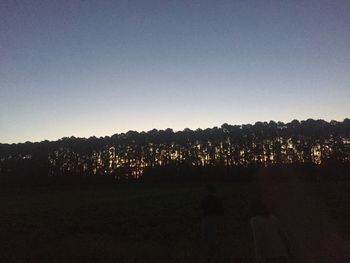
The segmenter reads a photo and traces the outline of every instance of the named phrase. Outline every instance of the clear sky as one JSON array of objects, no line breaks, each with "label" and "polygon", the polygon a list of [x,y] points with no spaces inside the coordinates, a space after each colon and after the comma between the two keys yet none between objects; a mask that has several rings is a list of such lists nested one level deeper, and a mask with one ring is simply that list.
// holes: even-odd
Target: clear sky
[{"label": "clear sky", "polygon": [[147,131],[153,128],[181,130],[187,127],[192,129],[219,126],[223,123],[238,124],[273,120],[288,121],[295,119],[315,118],[342,120],[350,115],[350,0],[309,0],[305,1],[289,0],[262,1],[238,0],[220,1],[192,0],[88,1],[24,1],[2,0],[0,4],[0,142],[6,143],[30,141],[53,140],[66,136],[88,137],[109,135],[130,130]]}]

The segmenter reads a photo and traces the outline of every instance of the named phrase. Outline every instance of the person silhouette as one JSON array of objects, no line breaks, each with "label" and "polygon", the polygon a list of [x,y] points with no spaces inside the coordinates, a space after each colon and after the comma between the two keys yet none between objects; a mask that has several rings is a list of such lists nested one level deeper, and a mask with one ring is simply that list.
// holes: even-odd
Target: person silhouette
[{"label": "person silhouette", "polygon": [[213,185],[209,185],[206,187],[207,193],[201,202],[202,220],[202,237],[205,242],[213,244],[217,243],[218,235],[218,227],[220,223],[223,212],[223,207],[222,200],[217,195],[215,187]]},{"label": "person silhouette", "polygon": [[280,223],[276,217],[270,214],[268,210],[264,204],[261,200],[256,200],[251,204],[251,208],[252,216],[250,222],[252,229],[254,241],[255,253],[257,263],[281,263],[290,262],[290,255],[288,247],[288,244],[285,232],[283,231]]},{"label": "person silhouette", "polygon": [[202,200],[200,205],[201,209],[202,221],[202,249],[201,262],[217,262],[220,255],[219,239],[219,226],[220,226],[224,210],[222,200],[217,195],[215,187],[212,185],[207,185],[206,189],[206,193]]}]

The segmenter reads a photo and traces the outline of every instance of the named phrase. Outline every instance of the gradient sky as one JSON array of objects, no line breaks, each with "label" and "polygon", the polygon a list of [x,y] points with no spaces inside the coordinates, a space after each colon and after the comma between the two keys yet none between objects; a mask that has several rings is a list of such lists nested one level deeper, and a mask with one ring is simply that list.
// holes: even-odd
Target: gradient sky
[{"label": "gradient sky", "polygon": [[153,128],[162,129],[169,127],[175,130],[202,128],[218,126],[225,122],[233,124],[252,123],[260,121],[316,118],[342,120],[350,115],[350,1],[324,0],[228,1],[183,0],[97,1],[25,1],[1,0],[0,5],[0,142],[5,143],[31,141],[52,140],[67,136],[89,137],[93,135],[103,136],[130,130],[146,131]]}]

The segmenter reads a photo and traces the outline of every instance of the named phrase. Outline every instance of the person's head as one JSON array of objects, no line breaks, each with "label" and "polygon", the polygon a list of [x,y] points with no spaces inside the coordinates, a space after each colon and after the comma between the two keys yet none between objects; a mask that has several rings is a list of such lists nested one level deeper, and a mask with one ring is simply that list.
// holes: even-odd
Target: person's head
[{"label": "person's head", "polygon": [[265,216],[265,217],[270,215],[270,214],[267,208],[263,202],[262,200],[258,199],[259,200],[254,200],[251,204],[251,213],[253,217],[256,216]]}]

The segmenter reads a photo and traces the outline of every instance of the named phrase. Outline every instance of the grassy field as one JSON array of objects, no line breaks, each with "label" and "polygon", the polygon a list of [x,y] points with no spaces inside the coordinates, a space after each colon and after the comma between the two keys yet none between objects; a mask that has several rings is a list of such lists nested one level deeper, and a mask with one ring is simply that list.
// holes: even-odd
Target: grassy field
[{"label": "grassy field", "polygon": [[[206,250],[201,241],[200,232],[200,202],[205,194],[205,184],[197,183],[176,184],[164,183],[162,184],[140,184],[107,186],[61,187],[11,188],[1,189],[0,200],[1,217],[0,228],[0,262],[202,262]],[[256,193],[253,183],[222,182],[215,184],[219,194],[223,198],[226,211],[221,230],[221,240],[216,248],[217,262],[251,262],[254,256],[249,221],[248,203]]]},{"label": "grassy field", "polygon": [[254,262],[254,253],[252,236],[249,221],[250,216],[249,205],[251,200],[261,197],[273,214],[279,218],[286,231],[290,242],[291,252],[296,262],[350,262],[350,182],[345,176],[340,180],[333,180],[331,176],[318,178],[299,171],[291,170],[269,170],[259,171],[250,180],[223,181],[213,183],[224,203],[225,212],[220,231],[220,240],[216,247],[208,249],[201,239],[201,218],[200,203],[206,192],[206,183],[193,182],[181,183],[137,183],[113,185],[100,184],[48,186],[36,187],[0,186],[0,262],[164,262],[206,262],[208,252],[215,252],[213,262]]}]

